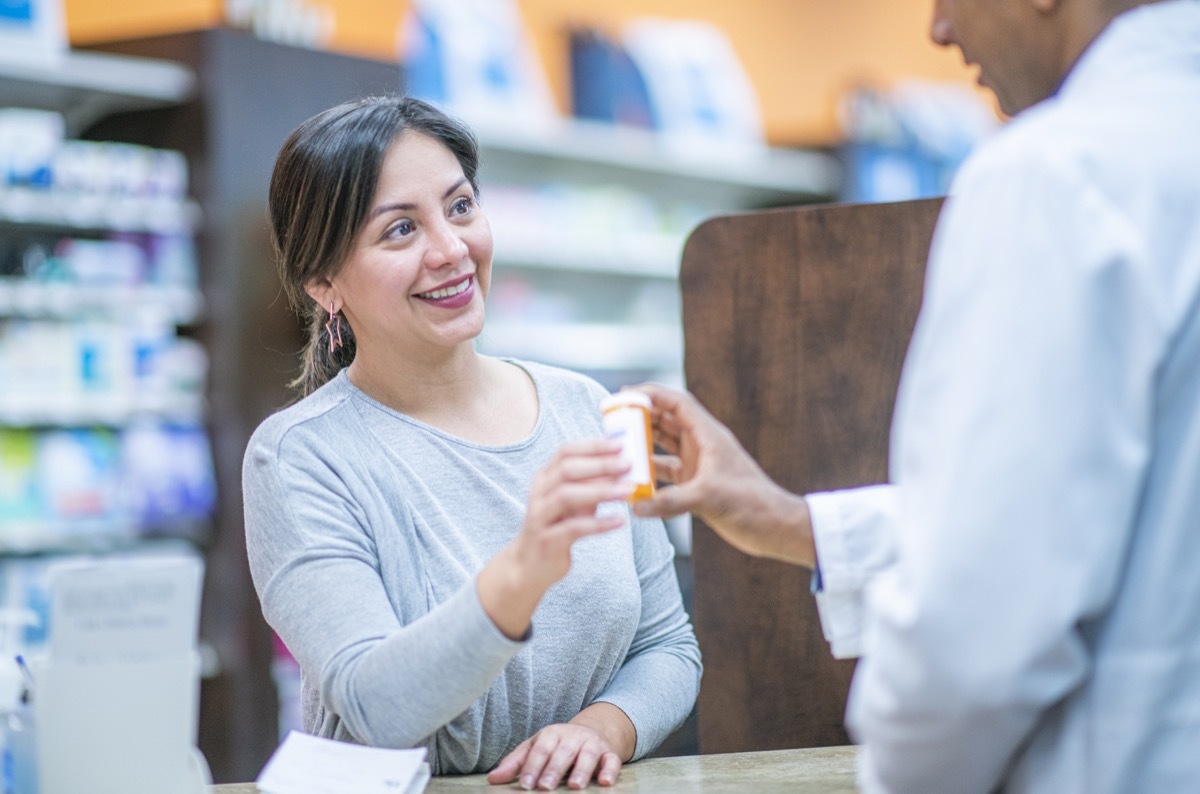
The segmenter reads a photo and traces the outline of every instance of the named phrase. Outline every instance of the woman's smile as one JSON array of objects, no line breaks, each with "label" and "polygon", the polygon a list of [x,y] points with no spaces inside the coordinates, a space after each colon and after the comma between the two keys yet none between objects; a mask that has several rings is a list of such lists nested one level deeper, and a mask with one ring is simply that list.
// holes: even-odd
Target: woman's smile
[{"label": "woman's smile", "polygon": [[474,294],[474,278],[472,274],[453,280],[426,292],[416,293],[415,297],[431,305],[448,309],[459,308],[470,303]]}]

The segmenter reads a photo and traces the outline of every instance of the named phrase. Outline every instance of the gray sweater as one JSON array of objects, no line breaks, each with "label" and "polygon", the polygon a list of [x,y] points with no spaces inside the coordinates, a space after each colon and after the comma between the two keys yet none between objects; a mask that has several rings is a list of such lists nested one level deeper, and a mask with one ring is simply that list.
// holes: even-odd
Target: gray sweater
[{"label": "gray sweater", "polygon": [[[249,564],[265,617],[301,665],[305,730],[320,736],[386,747],[427,746],[434,774],[487,771],[520,742],[547,724],[567,721],[592,702],[605,701],[623,709],[637,730],[636,759],[653,750],[688,714],[697,696],[701,671],[699,648],[681,601],[670,544],[660,521],[632,518],[624,528],[575,543],[570,573],[547,592],[534,615],[531,636],[517,643],[504,637],[483,610],[474,584],[478,571],[520,531],[532,476],[568,440],[602,435],[598,405],[607,392],[592,380],[562,369],[515,361],[533,377],[539,398],[539,419],[527,440],[509,446],[482,446],[459,439],[387,408],[354,387],[344,372],[306,398],[266,419],[253,434],[244,459],[243,486]],[[624,504],[604,504],[601,509],[629,512]]]}]

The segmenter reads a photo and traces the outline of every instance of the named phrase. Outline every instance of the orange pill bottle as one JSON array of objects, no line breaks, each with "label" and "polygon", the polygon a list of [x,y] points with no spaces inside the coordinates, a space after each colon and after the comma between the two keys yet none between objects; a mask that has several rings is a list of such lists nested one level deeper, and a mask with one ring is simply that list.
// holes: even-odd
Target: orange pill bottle
[{"label": "orange pill bottle", "polygon": [[621,390],[602,401],[600,406],[605,436],[621,440],[621,456],[631,467],[622,480],[636,485],[628,500],[635,501],[653,496],[655,489],[652,434],[650,418],[651,400],[647,394],[633,390]]}]

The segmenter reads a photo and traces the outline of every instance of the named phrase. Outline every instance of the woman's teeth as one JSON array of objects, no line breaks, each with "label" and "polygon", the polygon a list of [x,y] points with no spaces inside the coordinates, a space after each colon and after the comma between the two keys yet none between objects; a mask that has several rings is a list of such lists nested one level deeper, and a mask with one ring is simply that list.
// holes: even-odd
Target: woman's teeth
[{"label": "woman's teeth", "polygon": [[428,299],[442,299],[456,295],[466,290],[472,284],[469,278],[456,285],[448,288],[439,289],[424,293],[419,293],[417,297]]}]

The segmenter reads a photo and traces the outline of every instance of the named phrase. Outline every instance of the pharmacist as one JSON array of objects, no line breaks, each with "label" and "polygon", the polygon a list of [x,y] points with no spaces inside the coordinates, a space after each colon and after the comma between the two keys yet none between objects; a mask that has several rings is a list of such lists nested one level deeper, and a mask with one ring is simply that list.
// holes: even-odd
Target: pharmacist
[{"label": "pharmacist", "polygon": [[928,268],[925,299],[902,375],[891,438],[891,485],[799,497],[772,483],[727,430],[688,395],[652,386],[657,439],[672,456],[659,468],[668,486],[639,509],[646,514],[693,512],[739,550],[813,567],[823,627],[837,654],[861,654],[846,713],[852,736],[863,746],[858,777],[867,792],[1176,792],[1200,787],[1200,377],[1200,0],[936,0],[932,36],[940,45],[957,45],[1014,120],[978,150],[960,172],[939,222]]}]

